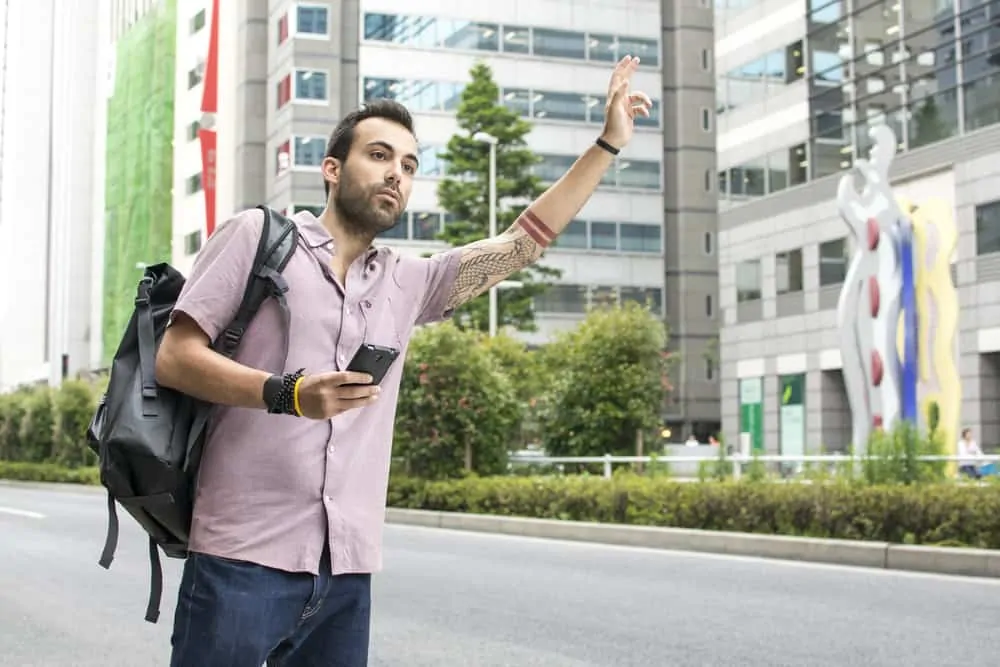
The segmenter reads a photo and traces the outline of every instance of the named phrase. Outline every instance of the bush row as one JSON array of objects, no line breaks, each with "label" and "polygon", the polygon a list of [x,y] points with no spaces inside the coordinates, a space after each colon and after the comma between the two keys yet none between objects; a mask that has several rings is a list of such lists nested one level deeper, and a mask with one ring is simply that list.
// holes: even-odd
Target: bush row
[{"label": "bush row", "polygon": [[[749,481],[732,482],[683,483],[625,473],[608,480],[598,477],[470,477],[459,480],[429,481],[396,474],[389,480],[388,505],[400,508],[738,532],[1000,549],[1000,485],[968,486],[949,484],[913,486],[899,485],[876,486],[840,483],[812,484],[768,484]],[[31,481],[99,484],[98,470],[94,467],[69,469],[51,464],[0,462],[0,478]]]},{"label": "bush row", "polygon": [[1000,549],[1000,486],[967,486],[951,484],[902,485],[866,485],[842,483],[782,484],[743,482],[678,483],[668,479],[625,474],[607,480],[597,477],[500,477],[434,481],[395,476],[390,484],[388,502],[393,507],[417,509],[738,532],[986,548]]},{"label": "bush row", "polygon": [[105,385],[103,381],[67,380],[58,389],[44,385],[26,386],[0,396],[0,461],[14,461],[30,463],[49,463],[68,469],[73,469],[96,465],[96,458],[86,445],[86,431]]}]

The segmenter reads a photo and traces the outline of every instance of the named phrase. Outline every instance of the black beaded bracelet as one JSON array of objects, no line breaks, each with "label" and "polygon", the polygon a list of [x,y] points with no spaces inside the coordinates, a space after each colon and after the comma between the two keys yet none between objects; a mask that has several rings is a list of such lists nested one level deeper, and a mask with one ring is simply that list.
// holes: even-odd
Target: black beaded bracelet
[{"label": "black beaded bracelet", "polygon": [[274,399],[268,410],[271,414],[280,414],[296,416],[302,416],[296,409],[295,402],[295,388],[298,381],[304,374],[304,369],[300,369],[294,373],[287,373],[282,376],[282,384],[280,390],[275,394]]}]

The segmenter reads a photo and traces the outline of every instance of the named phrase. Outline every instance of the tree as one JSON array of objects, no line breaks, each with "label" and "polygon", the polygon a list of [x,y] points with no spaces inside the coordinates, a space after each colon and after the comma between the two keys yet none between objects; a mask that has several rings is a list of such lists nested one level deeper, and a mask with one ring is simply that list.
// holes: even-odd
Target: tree
[{"label": "tree", "polygon": [[[500,233],[513,224],[520,212],[545,189],[530,168],[541,160],[526,146],[525,138],[531,130],[531,124],[500,103],[499,89],[487,64],[477,63],[470,71],[471,80],[462,92],[456,116],[460,131],[449,140],[446,151],[439,156],[444,161],[447,177],[440,181],[437,200],[452,217],[439,238],[456,247],[489,237],[489,145],[472,138],[477,132],[484,132],[498,138],[496,159],[497,229]],[[522,288],[497,291],[499,327],[510,325],[521,331],[535,331],[532,299],[545,290],[549,280],[560,275],[559,271],[537,264],[509,278],[524,284]],[[484,294],[457,309],[455,320],[458,326],[483,331],[488,329],[488,295]]]},{"label": "tree", "polygon": [[649,433],[661,425],[661,406],[669,385],[670,355],[666,352],[667,332],[665,324],[646,307],[634,302],[592,309],[578,328],[560,335],[549,347],[560,356],[561,373],[553,376],[544,416],[544,443],[547,453],[553,456],[598,456],[606,453],[635,454],[636,432]]},{"label": "tree", "polygon": [[495,337],[482,339],[486,351],[509,380],[516,397],[523,410],[520,431],[520,442],[514,444],[523,445],[539,440],[541,426],[538,419],[549,377],[545,363],[545,350],[530,350],[525,343],[505,334],[501,333]]},{"label": "tree", "polygon": [[406,469],[410,474],[431,479],[454,477],[471,472],[482,475],[501,474],[506,470],[508,447],[515,441],[522,417],[522,405],[518,400],[513,386],[481,341],[483,334],[461,330],[450,322],[418,329],[410,343],[402,379],[395,429],[396,453],[406,459]]}]

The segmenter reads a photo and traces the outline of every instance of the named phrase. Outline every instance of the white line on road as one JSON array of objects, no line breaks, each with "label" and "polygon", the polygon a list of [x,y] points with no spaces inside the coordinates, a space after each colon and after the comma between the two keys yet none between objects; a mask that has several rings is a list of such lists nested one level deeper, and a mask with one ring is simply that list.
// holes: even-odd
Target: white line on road
[{"label": "white line on road", "polygon": [[5,507],[0,506],[0,514],[5,514],[36,519],[42,519],[46,517],[43,514],[31,511]]},{"label": "white line on road", "polygon": [[481,531],[444,528],[387,522],[385,527],[419,532],[445,532],[456,536],[467,536],[474,539],[529,542],[535,544],[542,542],[553,542],[569,548],[584,550],[604,550],[638,552],[676,558],[730,561],[740,561],[782,567],[837,571],[847,574],[866,574],[880,576],[940,580],[952,583],[995,586],[1000,586],[1000,578],[968,576],[883,568],[873,568],[851,565],[719,553],[613,544],[580,540],[514,535]]}]

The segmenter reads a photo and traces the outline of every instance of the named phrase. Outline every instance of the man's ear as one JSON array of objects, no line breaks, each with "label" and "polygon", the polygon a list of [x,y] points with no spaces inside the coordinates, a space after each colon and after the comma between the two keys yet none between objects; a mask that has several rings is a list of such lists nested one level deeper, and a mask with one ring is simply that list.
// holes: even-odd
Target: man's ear
[{"label": "man's ear", "polygon": [[338,185],[342,170],[342,164],[337,158],[331,157],[325,157],[321,164],[321,170],[324,178],[332,187]]}]

